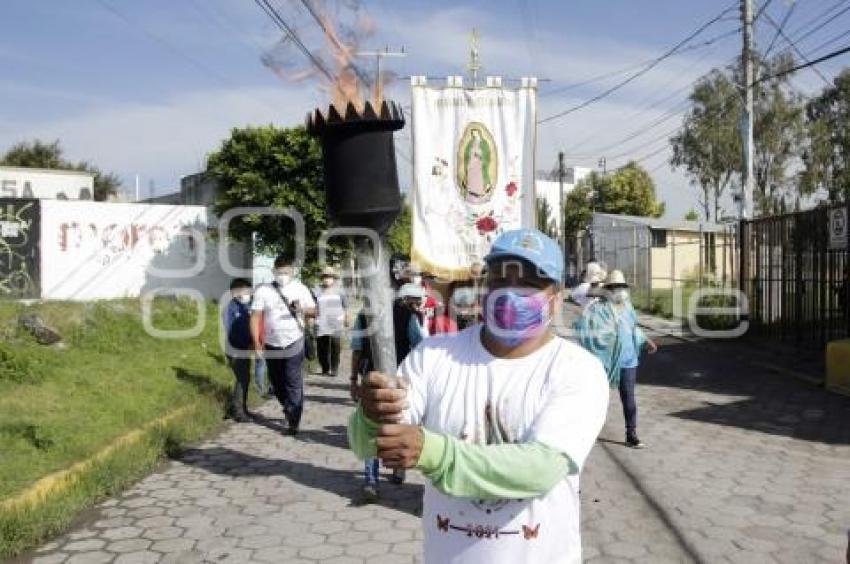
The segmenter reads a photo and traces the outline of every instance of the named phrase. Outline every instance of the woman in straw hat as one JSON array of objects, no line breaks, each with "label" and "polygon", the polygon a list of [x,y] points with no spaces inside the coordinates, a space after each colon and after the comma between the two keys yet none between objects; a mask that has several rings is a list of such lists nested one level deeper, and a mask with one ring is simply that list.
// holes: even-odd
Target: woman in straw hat
[{"label": "woman in straw hat", "polygon": [[605,291],[600,293],[599,299],[588,305],[575,325],[576,333],[581,344],[601,360],[606,369],[610,386],[618,388],[623,408],[626,431],[625,445],[634,448],[642,448],[646,445],[637,436],[637,409],[635,397],[635,386],[640,354],[645,346],[650,354],[656,353],[657,345],[637,326],[637,317],[629,297],[629,286],[622,272],[614,269],[608,275],[604,285]]}]

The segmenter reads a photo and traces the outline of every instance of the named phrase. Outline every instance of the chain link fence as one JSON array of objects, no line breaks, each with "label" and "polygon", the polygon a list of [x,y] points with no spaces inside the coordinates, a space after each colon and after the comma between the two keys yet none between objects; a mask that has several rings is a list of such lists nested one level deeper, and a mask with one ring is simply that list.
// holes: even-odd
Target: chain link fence
[{"label": "chain link fence", "polygon": [[637,308],[662,316],[684,318],[688,316],[692,308],[691,298],[695,291],[701,289],[736,288],[738,277],[737,229],[735,225],[710,225],[665,223],[647,218],[634,218],[597,214],[589,231],[576,238],[572,249],[577,272],[590,260],[602,261],[609,271],[616,269],[621,270],[631,286],[632,301]]}]

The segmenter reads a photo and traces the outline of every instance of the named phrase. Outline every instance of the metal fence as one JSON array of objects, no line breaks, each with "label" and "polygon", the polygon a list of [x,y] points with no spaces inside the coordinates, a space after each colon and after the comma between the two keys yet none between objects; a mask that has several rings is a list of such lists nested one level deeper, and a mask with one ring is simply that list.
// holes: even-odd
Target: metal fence
[{"label": "metal fence", "polygon": [[614,225],[594,225],[593,232],[579,236],[571,246],[576,265],[582,265],[592,259],[603,262],[609,270],[617,269],[622,271],[632,287],[632,301],[639,308],[670,317],[687,317],[690,310],[691,297],[696,290],[703,288],[736,288],[738,277],[737,231],[734,225],[721,226],[703,230],[661,229],[621,221]]},{"label": "metal fence", "polygon": [[847,249],[829,249],[829,208],[823,207],[807,211],[753,220],[742,224],[743,259],[742,270],[745,274],[743,289],[749,300],[751,330],[759,334],[796,341],[800,345],[820,346],[833,339],[850,336],[850,262]]}]

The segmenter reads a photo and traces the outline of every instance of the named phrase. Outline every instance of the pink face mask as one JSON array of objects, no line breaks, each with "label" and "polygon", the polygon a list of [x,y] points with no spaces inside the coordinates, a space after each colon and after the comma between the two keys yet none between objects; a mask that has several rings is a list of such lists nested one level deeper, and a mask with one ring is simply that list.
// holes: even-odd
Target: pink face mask
[{"label": "pink face mask", "polygon": [[541,291],[528,295],[524,295],[514,289],[489,291],[484,299],[485,323],[489,333],[498,341],[507,346],[514,347],[538,335],[547,328],[551,318],[551,313],[549,305],[551,299],[546,293]]}]

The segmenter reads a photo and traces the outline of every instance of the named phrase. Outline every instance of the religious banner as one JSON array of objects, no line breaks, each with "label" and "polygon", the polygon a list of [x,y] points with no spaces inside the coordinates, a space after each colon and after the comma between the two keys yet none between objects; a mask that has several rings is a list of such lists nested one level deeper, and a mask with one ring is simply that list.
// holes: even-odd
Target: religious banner
[{"label": "religious banner", "polygon": [[463,88],[459,77],[452,77],[447,86],[428,86],[425,77],[412,77],[412,96],[413,193],[412,202],[413,222],[412,261],[424,270],[447,280],[470,279],[470,268],[481,263],[495,238],[502,232],[517,228],[534,226],[534,160],[536,121],[536,79],[523,79],[520,87],[515,89],[502,88],[500,79],[488,78],[489,87]]}]

